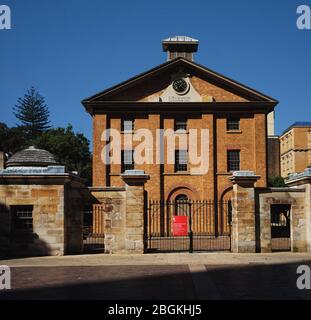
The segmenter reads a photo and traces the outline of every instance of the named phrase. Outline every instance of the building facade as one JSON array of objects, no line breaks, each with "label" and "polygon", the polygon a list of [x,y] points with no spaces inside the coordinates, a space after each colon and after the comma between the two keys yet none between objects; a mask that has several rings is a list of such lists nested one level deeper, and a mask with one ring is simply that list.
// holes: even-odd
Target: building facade
[{"label": "building facade", "polygon": [[281,177],[287,178],[289,174],[297,173],[302,172],[311,164],[311,122],[296,122],[284,131],[280,138],[280,151],[281,173]]},{"label": "building facade", "polygon": [[[120,176],[125,169],[136,169],[143,170],[151,176],[145,187],[149,198],[167,201],[173,201],[182,197],[194,200],[210,199],[216,201],[230,197],[232,185],[228,179],[232,172],[238,170],[252,170],[261,177],[256,183],[257,187],[267,187],[268,171],[268,135],[273,135],[273,116],[276,100],[198,64],[192,60],[198,47],[198,41],[188,37],[173,37],[163,41],[163,50],[167,52],[167,62],[82,101],[93,120],[93,186],[122,186],[123,182]],[[174,156],[174,163],[169,163],[168,158],[167,141],[165,137],[157,139],[158,129],[177,131],[182,135],[188,136],[192,129],[197,130],[199,138],[204,128],[208,130],[208,137],[198,143],[202,151],[202,146],[208,147],[208,170],[202,173],[190,173],[196,166],[189,162],[189,146],[179,149],[175,145]],[[125,135],[133,135],[141,129],[148,129],[152,134],[152,154],[153,163],[135,163],[132,149],[127,148],[124,143]],[[121,133],[121,163],[110,163],[103,158],[103,150],[107,143],[103,137],[103,132],[107,129],[114,129]],[[160,143],[164,147],[160,150],[153,147]],[[163,159],[163,163],[157,163],[157,157]],[[133,148],[140,143],[133,141]]]},{"label": "building facade", "polygon": [[[0,256],[29,255],[60,255],[86,252],[129,253],[184,251],[229,251],[234,252],[311,251],[311,168],[302,169],[303,173],[290,175],[284,188],[267,187],[268,176],[278,174],[278,140],[274,135],[274,109],[276,100],[198,64],[193,61],[199,41],[188,37],[173,37],[163,41],[163,50],[167,52],[167,61],[159,66],[84,100],[83,104],[93,119],[93,186],[87,187],[83,179],[56,162],[55,157],[47,151],[31,147],[15,154],[4,164],[0,156]],[[281,137],[281,152],[297,152],[308,156],[306,167],[310,162],[311,128],[305,125],[293,126]]]}]

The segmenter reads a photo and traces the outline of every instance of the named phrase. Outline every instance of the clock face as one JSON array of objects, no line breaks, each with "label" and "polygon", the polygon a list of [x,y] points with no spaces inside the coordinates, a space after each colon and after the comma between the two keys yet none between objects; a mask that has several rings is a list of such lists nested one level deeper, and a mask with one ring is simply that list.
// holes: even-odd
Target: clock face
[{"label": "clock face", "polygon": [[173,85],[173,89],[178,93],[182,93],[186,91],[188,89],[188,85],[186,81],[183,79],[178,79],[174,81],[172,85]]}]

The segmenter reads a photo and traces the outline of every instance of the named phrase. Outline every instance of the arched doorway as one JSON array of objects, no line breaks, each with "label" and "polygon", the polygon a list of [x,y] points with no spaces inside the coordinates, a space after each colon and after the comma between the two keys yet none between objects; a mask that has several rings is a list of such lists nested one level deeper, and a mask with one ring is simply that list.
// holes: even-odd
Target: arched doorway
[{"label": "arched doorway", "polygon": [[181,186],[179,186],[171,188],[165,195],[166,201],[173,202],[175,202],[178,198],[181,199],[182,199],[182,195],[183,196],[187,197],[188,200],[199,200],[200,198],[199,194],[196,189],[190,188],[189,186],[183,185]]}]

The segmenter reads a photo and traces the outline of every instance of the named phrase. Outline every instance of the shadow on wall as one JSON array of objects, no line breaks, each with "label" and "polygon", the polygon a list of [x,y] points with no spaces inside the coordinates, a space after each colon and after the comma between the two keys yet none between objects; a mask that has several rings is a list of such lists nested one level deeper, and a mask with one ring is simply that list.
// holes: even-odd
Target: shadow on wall
[{"label": "shadow on wall", "polygon": [[[230,300],[237,299],[241,300],[260,299],[266,300],[275,299],[311,299],[311,290],[298,290],[296,283],[298,277],[297,268],[301,263],[283,263],[285,264],[263,265],[208,265],[204,271],[190,273],[188,265],[120,265],[100,266],[34,267],[24,267],[12,268],[12,290],[0,290],[0,300],[31,299],[66,299],[129,300],[169,300],[176,299],[193,300],[197,299],[212,300]],[[303,261],[303,264],[311,266],[311,261]]]},{"label": "shadow on wall", "polygon": [[12,215],[9,207],[4,204],[0,204],[0,258],[10,258],[21,257],[38,256],[51,255],[51,249],[46,242],[39,238],[38,234],[31,232],[24,232],[14,231],[13,227],[14,223]]}]

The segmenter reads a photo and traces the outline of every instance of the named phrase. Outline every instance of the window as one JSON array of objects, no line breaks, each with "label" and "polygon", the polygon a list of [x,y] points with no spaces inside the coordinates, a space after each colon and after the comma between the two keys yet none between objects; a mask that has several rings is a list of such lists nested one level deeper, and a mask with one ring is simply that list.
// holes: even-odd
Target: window
[{"label": "window", "polygon": [[19,205],[17,206],[11,206],[12,219],[13,225],[13,230],[14,232],[23,233],[32,233],[33,231],[33,219],[32,215],[33,211],[33,207],[32,205],[28,205],[22,206],[24,205]]},{"label": "window", "polygon": [[176,150],[175,153],[175,172],[182,171],[187,171],[187,154],[187,150]]},{"label": "window", "polygon": [[122,169],[121,167],[122,172],[125,172],[127,170],[132,170],[134,169],[134,165],[133,156],[134,150],[122,150],[121,157],[122,165]]},{"label": "window", "polygon": [[175,120],[175,131],[180,130],[182,130],[186,131],[187,129],[187,119],[185,118],[179,118]]},{"label": "window", "polygon": [[181,194],[175,198],[175,215],[179,215],[183,216],[184,215],[188,215],[189,213],[189,204],[187,195]]},{"label": "window", "polygon": [[236,130],[240,130],[240,119],[238,118],[228,118],[227,121],[227,131]]},{"label": "window", "polygon": [[228,172],[232,171],[236,171],[240,170],[240,151],[238,150],[228,150],[227,153],[227,170]]},{"label": "window", "polygon": [[126,118],[128,119],[122,119],[122,124],[121,131],[130,131],[130,132],[134,130],[134,119],[130,118]]}]

